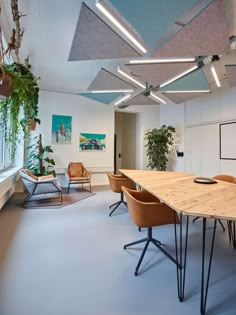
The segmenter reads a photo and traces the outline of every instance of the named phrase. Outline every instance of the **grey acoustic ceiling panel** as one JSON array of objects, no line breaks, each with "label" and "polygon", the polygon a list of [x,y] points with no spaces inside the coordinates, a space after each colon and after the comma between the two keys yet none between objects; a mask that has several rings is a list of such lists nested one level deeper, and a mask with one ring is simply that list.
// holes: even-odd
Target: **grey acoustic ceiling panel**
[{"label": "grey acoustic ceiling panel", "polygon": [[128,89],[134,89],[134,86],[133,86],[112,73],[103,68],[102,67],[93,81],[88,88],[88,90],[109,90]]},{"label": "grey acoustic ceiling panel", "polygon": [[158,105],[160,104],[150,98],[145,96],[141,94],[140,94],[136,96],[129,100],[129,99],[125,102],[123,103],[126,105]]},{"label": "grey acoustic ceiling panel", "polygon": [[165,93],[165,96],[174,102],[174,103],[179,104],[190,100],[195,98],[200,97],[206,94],[206,93],[175,93],[168,94],[163,92],[164,95]]},{"label": "grey acoustic ceiling panel", "polygon": [[200,56],[222,54],[229,52],[229,45],[228,34],[224,12],[224,1],[220,0],[214,0],[209,6],[190,22],[177,33],[173,39],[168,42],[156,53],[154,57],[189,56]]},{"label": "grey acoustic ceiling panel", "polygon": [[229,84],[230,87],[236,86],[236,65],[225,65],[225,67],[226,71]]},{"label": "grey acoustic ceiling panel", "polygon": [[144,82],[148,82],[148,83],[153,85],[156,86],[170,79],[184,71],[185,71],[190,68],[195,64],[191,63],[185,63],[179,64],[181,63],[177,64],[153,64],[133,65],[127,64],[128,68],[132,71],[133,76],[138,77]]},{"label": "grey acoustic ceiling panel", "polygon": [[89,60],[102,59],[125,58],[129,58],[138,57],[141,55],[135,50],[115,32],[99,17],[86,5],[82,3],[79,17],[74,36],[71,49],[69,56],[69,61]]}]

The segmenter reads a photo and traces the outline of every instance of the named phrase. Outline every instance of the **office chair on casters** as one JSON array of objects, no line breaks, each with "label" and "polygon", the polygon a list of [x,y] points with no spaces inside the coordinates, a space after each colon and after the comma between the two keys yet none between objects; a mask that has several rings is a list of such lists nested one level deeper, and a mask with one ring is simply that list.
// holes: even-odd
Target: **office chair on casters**
[{"label": "office chair on casters", "polygon": [[128,178],[122,175],[118,175],[110,173],[107,173],[108,178],[109,180],[110,186],[113,192],[120,193],[120,200],[117,202],[111,205],[110,204],[110,208],[115,208],[110,212],[109,216],[111,216],[115,210],[119,207],[120,204],[124,204],[127,208],[127,204],[124,200],[124,196],[123,192],[121,188],[123,186],[133,189],[134,187],[134,183]]},{"label": "office chair on casters", "polygon": [[[124,245],[124,249],[131,246],[145,242],[145,245],[134,272],[135,276],[139,275],[138,274],[139,268],[141,264],[147,249],[150,243],[152,243],[171,260],[177,265],[177,262],[162,246],[161,242],[152,236],[152,228],[160,225],[173,224],[175,221],[174,215],[175,217],[175,211],[163,203],[160,203],[159,199],[158,199],[146,191],[144,190],[132,190],[122,186],[122,191],[124,192],[127,202],[128,206],[128,210],[132,220],[138,227],[142,227],[147,228],[147,237],[137,241]],[[176,216],[176,223],[180,223],[178,217]]]},{"label": "office chair on casters", "polygon": [[[221,174],[223,175],[217,175],[211,178],[231,183],[236,183],[236,178],[233,176],[229,175],[225,175]],[[228,230],[229,234],[229,239],[231,243],[231,240],[234,244],[234,248],[235,246],[235,242],[233,242],[233,239],[235,239],[235,237],[233,237],[233,230],[232,225],[233,225],[232,221],[227,221]],[[224,232],[225,230],[225,228],[221,220],[219,218],[217,221],[221,226],[223,230]],[[200,218],[198,217],[197,217],[193,219],[193,223],[198,219]]]}]

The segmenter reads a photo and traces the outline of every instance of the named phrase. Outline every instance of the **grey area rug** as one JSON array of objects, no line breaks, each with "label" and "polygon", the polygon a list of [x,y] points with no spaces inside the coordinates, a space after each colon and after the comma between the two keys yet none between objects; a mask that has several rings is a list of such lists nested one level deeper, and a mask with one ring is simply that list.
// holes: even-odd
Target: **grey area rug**
[{"label": "grey area rug", "polygon": [[67,194],[67,189],[63,189],[62,200],[62,204],[60,204],[60,198],[52,198],[48,199],[36,200],[28,202],[23,206],[23,201],[26,196],[26,194],[22,194],[22,202],[18,203],[17,206],[26,209],[39,208],[37,209],[42,208],[59,209],[66,206],[77,202],[95,195],[95,193],[84,190],[86,189],[71,188],[69,194]]}]

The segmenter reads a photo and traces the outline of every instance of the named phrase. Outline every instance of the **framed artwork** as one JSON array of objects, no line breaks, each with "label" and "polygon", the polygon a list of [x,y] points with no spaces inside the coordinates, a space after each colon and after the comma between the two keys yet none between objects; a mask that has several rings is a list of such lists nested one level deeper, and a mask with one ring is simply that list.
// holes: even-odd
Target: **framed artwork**
[{"label": "framed artwork", "polygon": [[54,115],[52,115],[52,144],[71,144],[72,124],[72,116]]},{"label": "framed artwork", "polygon": [[230,122],[228,123],[223,123],[219,125],[219,130],[220,150],[220,159],[231,160],[236,160],[236,146],[234,141],[234,137],[236,133],[236,122]]},{"label": "framed artwork", "polygon": [[106,149],[106,135],[104,134],[83,133],[80,133],[80,143],[79,148],[80,146],[80,151],[87,151],[85,152],[92,151],[97,151],[104,152]]}]

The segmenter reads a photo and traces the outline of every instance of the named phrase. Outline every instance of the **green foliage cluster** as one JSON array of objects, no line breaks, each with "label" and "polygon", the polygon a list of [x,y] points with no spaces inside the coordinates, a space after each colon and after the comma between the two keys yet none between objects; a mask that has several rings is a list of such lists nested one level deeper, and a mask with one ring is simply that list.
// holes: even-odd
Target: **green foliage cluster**
[{"label": "green foliage cluster", "polygon": [[[15,152],[17,142],[19,139],[19,133],[20,135],[22,130],[26,138],[29,134],[29,122],[33,120],[40,123],[38,116],[38,100],[39,96],[38,79],[34,75],[31,70],[31,65],[26,65],[19,64],[15,63],[9,64],[3,64],[2,66],[5,72],[11,76],[13,81],[13,93],[8,97],[0,101],[0,117],[4,127],[5,125],[4,131],[6,139],[12,144],[13,157]],[[22,111],[23,118],[21,119],[19,115]],[[10,121],[10,129],[7,122]]]},{"label": "green foliage cluster", "polygon": [[169,153],[170,153],[172,145],[174,144],[174,138],[173,136],[175,132],[175,128],[171,126],[162,125],[159,129],[155,128],[153,129],[149,129],[145,132],[145,136],[146,144],[145,144],[147,156],[148,156],[149,163],[146,167],[151,167],[151,169],[155,169],[161,171],[165,171],[167,167]]},{"label": "green foliage cluster", "polygon": [[51,174],[55,177],[56,177],[56,173],[54,168],[55,166],[55,161],[51,158],[47,157],[48,153],[53,153],[51,146],[43,146],[42,143],[41,133],[40,135],[33,138],[34,143],[30,145],[25,149],[30,150],[30,151],[27,159],[25,163],[25,167],[27,167],[34,175],[39,176],[43,176]]}]

